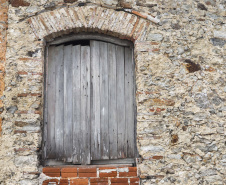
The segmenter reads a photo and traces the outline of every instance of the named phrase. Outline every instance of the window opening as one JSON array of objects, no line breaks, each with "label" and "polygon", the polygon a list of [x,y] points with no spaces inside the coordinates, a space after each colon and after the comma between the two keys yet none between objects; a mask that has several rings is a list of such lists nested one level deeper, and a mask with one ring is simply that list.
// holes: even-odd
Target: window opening
[{"label": "window opening", "polygon": [[97,40],[85,39],[83,40],[73,40],[62,43],[57,43],[48,45],[47,54],[46,73],[44,127],[43,158],[46,165],[56,164],[134,164],[137,155],[135,130],[136,126],[136,116],[134,72],[133,50],[130,45],[123,46],[109,42]]}]

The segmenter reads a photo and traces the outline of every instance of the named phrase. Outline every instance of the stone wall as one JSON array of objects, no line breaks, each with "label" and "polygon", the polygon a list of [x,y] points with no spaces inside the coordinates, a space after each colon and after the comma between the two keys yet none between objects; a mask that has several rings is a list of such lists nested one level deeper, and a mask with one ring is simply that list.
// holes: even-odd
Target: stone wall
[{"label": "stone wall", "polygon": [[[7,41],[6,32],[8,24],[7,19],[8,21],[8,4],[6,0],[1,0],[0,3],[0,97],[4,96],[3,95],[4,87],[5,87],[4,83],[5,69],[5,65],[6,57],[5,59],[6,51],[6,43]],[[1,97],[0,104],[0,114],[3,112],[4,106]],[[1,136],[2,126],[2,119],[0,116],[0,134]]]},{"label": "stone wall", "polygon": [[[226,108],[225,102],[226,94],[226,67],[225,63],[226,33],[225,19],[226,13],[226,3],[222,0],[203,0],[197,1],[189,0],[185,1],[179,0],[119,0],[79,0],[9,0],[6,63],[4,53],[6,44],[5,35],[7,16],[4,12],[7,8],[7,2],[1,0],[0,19],[0,52],[0,63],[1,67],[0,80],[4,78],[5,86],[1,85],[0,93],[4,90],[4,95],[1,94],[2,106],[2,134],[0,138],[0,184],[20,184],[25,185],[42,183],[42,167],[40,163],[40,155],[42,134],[43,90],[43,71],[45,42],[61,35],[73,32],[98,32],[134,41],[135,50],[137,99],[137,147],[142,160],[137,166],[141,183],[145,185],[152,184],[226,184],[225,178],[226,154],[225,122]],[[68,18],[64,11],[74,9],[78,16],[78,20]],[[110,13],[119,19],[113,19],[114,23],[110,24]],[[56,11],[58,16],[53,18]]]}]

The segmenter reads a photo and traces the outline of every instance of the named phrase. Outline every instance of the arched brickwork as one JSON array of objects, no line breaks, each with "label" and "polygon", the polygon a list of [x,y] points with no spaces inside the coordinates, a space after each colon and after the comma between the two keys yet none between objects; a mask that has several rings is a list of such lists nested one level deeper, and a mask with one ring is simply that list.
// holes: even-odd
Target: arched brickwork
[{"label": "arched brickwork", "polygon": [[100,7],[94,7],[90,6],[88,7],[74,7],[57,9],[49,12],[42,13],[29,19],[29,22],[37,38],[40,39],[45,38],[47,41],[53,38],[66,34],[73,32],[97,32],[117,37],[123,39],[144,41],[146,38],[152,25],[151,22],[138,16],[126,12],[120,11],[116,11],[112,9],[108,9]]}]

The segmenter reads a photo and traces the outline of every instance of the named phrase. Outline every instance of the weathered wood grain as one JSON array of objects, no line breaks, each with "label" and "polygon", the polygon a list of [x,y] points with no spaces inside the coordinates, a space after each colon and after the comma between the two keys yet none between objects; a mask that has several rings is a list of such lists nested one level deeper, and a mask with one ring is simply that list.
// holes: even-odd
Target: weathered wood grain
[{"label": "weathered wood grain", "polygon": [[56,152],[56,159],[61,160],[64,156],[64,150],[63,152],[64,146],[64,46],[62,45],[57,47],[56,46],[56,51],[55,53],[57,57],[55,61],[54,61],[56,64],[56,101],[55,118],[55,132]]},{"label": "weathered wood grain", "polygon": [[100,92],[100,59],[99,42],[97,41],[90,41],[91,53],[91,101],[91,107],[90,105],[91,113],[91,156],[92,160],[100,159],[100,147],[101,143],[100,138]]},{"label": "weathered wood grain", "polygon": [[72,59],[73,79],[73,85],[72,83],[73,89],[73,163],[80,163],[81,159],[80,152],[81,154],[81,140],[82,138],[80,137],[81,131],[81,46],[79,45],[77,45],[72,47]]},{"label": "weathered wood grain", "polygon": [[101,146],[100,144],[101,152],[101,159],[109,159],[109,122],[108,118],[109,114],[108,99],[108,93],[109,95],[108,86],[109,83],[108,78],[108,47],[107,43],[103,42],[100,42],[100,98],[100,126],[101,134],[100,139],[101,137]]},{"label": "weathered wood grain", "polygon": [[116,48],[114,44],[112,44],[108,43],[108,50],[109,74],[109,95],[108,99],[109,103],[109,142],[110,152],[109,150],[110,159],[117,159],[118,154],[117,147],[117,129],[118,131],[117,124],[117,116],[116,111],[117,113],[116,94],[117,87],[116,76]]},{"label": "weathered wood grain", "polygon": [[127,144],[125,134],[127,132],[126,128],[127,129],[125,121],[125,110],[126,112],[125,105],[125,68],[124,70],[125,64],[124,60],[125,56],[124,47],[120,46],[116,46],[116,64],[117,78],[116,76],[117,84],[117,95],[116,99],[117,105],[117,119],[118,131],[117,135],[118,151],[118,158],[126,158],[127,154]]},{"label": "weathered wood grain", "polygon": [[72,129],[73,131],[73,91],[72,80],[73,76],[72,65],[72,45],[67,45],[69,46],[64,46],[64,153],[65,161],[68,162],[72,162],[73,134]]}]

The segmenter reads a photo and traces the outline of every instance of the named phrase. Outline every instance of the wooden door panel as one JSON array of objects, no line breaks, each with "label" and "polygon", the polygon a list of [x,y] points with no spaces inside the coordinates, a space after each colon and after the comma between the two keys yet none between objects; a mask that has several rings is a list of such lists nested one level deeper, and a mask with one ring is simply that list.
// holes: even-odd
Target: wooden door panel
[{"label": "wooden door panel", "polygon": [[45,116],[47,120],[46,148],[46,159],[54,159],[76,164],[89,164],[93,161],[126,159],[135,157],[135,97],[134,74],[133,52],[131,48],[110,43],[91,40],[90,46],[76,45],[71,45],[49,46],[48,55],[46,109]]}]

